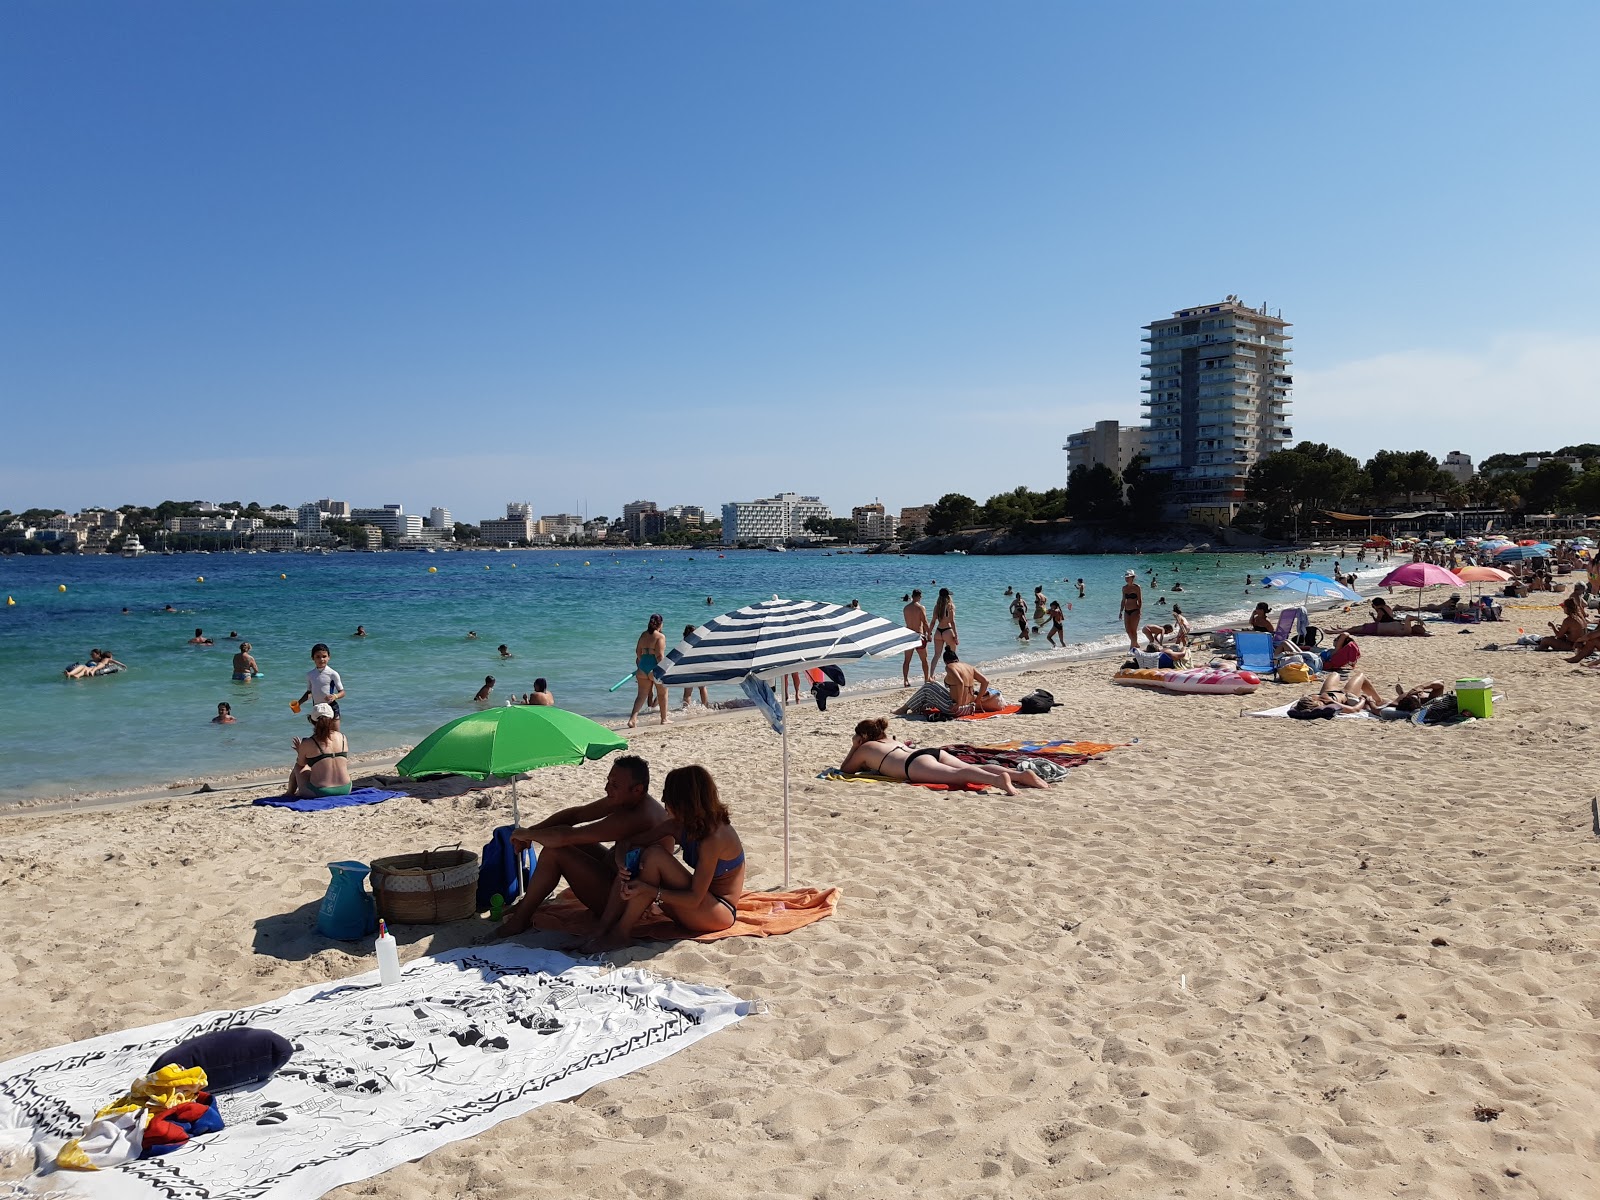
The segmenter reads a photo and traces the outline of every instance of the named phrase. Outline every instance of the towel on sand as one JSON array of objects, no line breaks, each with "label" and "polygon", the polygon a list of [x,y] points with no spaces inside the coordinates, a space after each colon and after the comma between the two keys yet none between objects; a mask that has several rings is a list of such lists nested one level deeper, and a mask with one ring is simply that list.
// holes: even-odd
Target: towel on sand
[{"label": "towel on sand", "polygon": [[1020,712],[1021,705],[1012,704],[1004,706],[998,710],[992,711],[975,712],[957,717],[956,719],[969,721],[986,719],[1003,715],[1010,715]]},{"label": "towel on sand", "polygon": [[900,784],[904,783],[934,791],[985,791],[984,787],[978,784],[960,783],[953,785],[938,783],[919,783],[873,772],[846,772],[838,768],[828,768],[818,774],[817,778],[825,782],[846,783],[883,783]]},{"label": "towel on sand", "polygon": [[258,798],[253,801],[255,805],[282,808],[304,812],[324,810],[349,806],[378,804],[389,799],[403,797],[408,793],[368,787],[354,789],[346,795],[321,797],[297,797],[286,795]]},{"label": "towel on sand", "polygon": [[[840,888],[833,887],[824,889],[802,888],[784,892],[746,892],[737,900],[736,923],[724,930],[698,934],[687,931],[663,914],[650,909],[634,928],[636,936],[660,941],[691,940],[706,942],[737,936],[765,937],[788,933],[832,915],[837,907]],[[581,934],[589,933],[594,922],[593,914],[568,890],[541,906],[535,915],[534,926],[539,929]]]}]

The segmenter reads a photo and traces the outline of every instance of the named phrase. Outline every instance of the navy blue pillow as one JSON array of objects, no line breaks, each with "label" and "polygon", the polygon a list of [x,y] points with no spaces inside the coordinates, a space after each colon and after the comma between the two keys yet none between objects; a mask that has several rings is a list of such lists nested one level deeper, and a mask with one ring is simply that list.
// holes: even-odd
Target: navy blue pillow
[{"label": "navy blue pillow", "polygon": [[160,1056],[150,1067],[150,1073],[168,1065],[177,1065],[185,1068],[200,1067],[206,1072],[208,1091],[222,1092],[268,1079],[288,1061],[293,1052],[293,1045],[279,1034],[263,1029],[242,1027],[209,1033],[182,1043]]}]

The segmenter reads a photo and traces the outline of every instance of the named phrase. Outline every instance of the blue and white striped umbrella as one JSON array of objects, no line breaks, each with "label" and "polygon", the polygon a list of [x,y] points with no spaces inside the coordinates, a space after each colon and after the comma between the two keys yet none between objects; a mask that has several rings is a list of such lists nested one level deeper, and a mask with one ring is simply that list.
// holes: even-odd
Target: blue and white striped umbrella
[{"label": "blue and white striped umbrella", "polygon": [[[889,655],[915,649],[923,643],[919,634],[901,625],[860,609],[817,601],[774,598],[724,614],[699,627],[674,647],[654,670],[655,678],[665,686],[687,686],[744,680],[750,676],[771,678],[820,666]],[[783,836],[784,888],[789,886],[790,821],[789,816],[788,721],[781,722],[783,754]]]},{"label": "blue and white striped umbrella", "polygon": [[898,623],[862,610],[819,601],[774,598],[715,617],[678,643],[655,669],[655,677],[666,686],[685,686],[738,681],[751,674],[771,678],[824,665],[901,653],[921,646],[921,636]]}]

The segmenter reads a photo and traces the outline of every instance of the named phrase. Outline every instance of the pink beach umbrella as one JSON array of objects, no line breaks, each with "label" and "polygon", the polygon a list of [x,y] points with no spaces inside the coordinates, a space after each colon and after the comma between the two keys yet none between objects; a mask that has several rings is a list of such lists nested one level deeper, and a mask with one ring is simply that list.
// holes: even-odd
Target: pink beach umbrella
[{"label": "pink beach umbrella", "polygon": [[1414,586],[1418,588],[1417,610],[1421,610],[1421,594],[1423,586],[1444,585],[1459,587],[1464,583],[1461,576],[1439,565],[1423,562],[1411,562],[1403,564],[1387,574],[1380,582],[1380,586]]}]

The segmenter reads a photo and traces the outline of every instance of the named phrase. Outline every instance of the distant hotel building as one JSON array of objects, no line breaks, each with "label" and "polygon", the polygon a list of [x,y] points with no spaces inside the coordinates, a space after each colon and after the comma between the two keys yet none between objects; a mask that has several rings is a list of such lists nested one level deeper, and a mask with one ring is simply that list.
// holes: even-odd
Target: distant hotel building
[{"label": "distant hotel building", "polygon": [[856,537],[865,542],[886,542],[895,540],[900,522],[895,515],[887,512],[881,503],[876,501],[870,504],[853,507],[852,514]]},{"label": "distant hotel building", "polygon": [[1145,446],[1150,469],[1171,475],[1170,504],[1192,519],[1221,524],[1229,523],[1245,497],[1245,480],[1251,466],[1262,457],[1287,447],[1293,434],[1289,422],[1290,387],[1287,321],[1246,306],[1231,296],[1221,303],[1179,311],[1147,326],[1144,401],[1148,409]]},{"label": "distant hotel building", "polygon": [[429,528],[440,531],[442,535],[448,537],[455,526],[449,509],[438,507],[432,507],[427,522]]},{"label": "distant hotel building", "polygon": [[480,538],[485,544],[511,546],[530,542],[534,535],[534,523],[531,516],[531,505],[523,502],[508,502],[504,519],[492,518],[483,520],[479,526]]},{"label": "distant hotel building", "polygon": [[1091,468],[1098,465],[1105,465],[1118,476],[1144,449],[1145,431],[1142,427],[1122,427],[1117,420],[1103,420],[1095,423],[1093,427],[1070,435],[1063,448],[1068,454],[1067,470],[1069,477],[1073,470],[1080,466]]},{"label": "distant hotel building", "polygon": [[746,544],[779,545],[792,538],[810,537],[804,522],[815,517],[831,519],[831,510],[815,496],[803,496],[793,493],[781,493],[773,497],[747,502],[732,502],[724,504],[722,510],[722,541],[728,545]]},{"label": "distant hotel building", "polygon": [[1474,474],[1474,467],[1471,457],[1458,450],[1452,450],[1441,465],[1443,470],[1449,474],[1458,482],[1464,484],[1471,480]]},{"label": "distant hotel building", "polygon": [[422,516],[404,513],[402,504],[387,504],[377,508],[351,508],[349,516],[350,523],[372,525],[380,530],[387,541],[392,542],[401,538],[414,537],[420,534],[422,527]]}]

